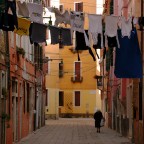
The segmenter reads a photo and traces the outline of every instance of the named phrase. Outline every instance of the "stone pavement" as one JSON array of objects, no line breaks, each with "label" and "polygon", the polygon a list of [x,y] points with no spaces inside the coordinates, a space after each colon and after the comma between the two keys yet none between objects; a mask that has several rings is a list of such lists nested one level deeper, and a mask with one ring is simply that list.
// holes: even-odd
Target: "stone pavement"
[{"label": "stone pavement", "polygon": [[21,140],[18,144],[130,144],[130,143],[129,139],[121,136],[116,132],[108,128],[102,126],[101,133],[97,133],[96,130],[96,129],[94,126],[94,120],[90,118],[87,119],[83,118],[84,119],[80,118],[71,118],[67,119],[63,118],[58,119],[60,120],[47,120],[46,122],[46,126],[43,127],[34,132],[27,137]]}]

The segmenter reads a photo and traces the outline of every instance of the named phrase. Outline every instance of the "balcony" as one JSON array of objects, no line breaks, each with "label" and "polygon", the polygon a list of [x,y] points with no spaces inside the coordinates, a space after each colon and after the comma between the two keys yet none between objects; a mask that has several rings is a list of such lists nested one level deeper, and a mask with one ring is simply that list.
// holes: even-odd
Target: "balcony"
[{"label": "balcony", "polygon": [[78,77],[74,76],[75,77],[71,77],[71,80],[74,84],[76,82],[80,82],[80,84],[83,80],[83,77],[82,76]]}]

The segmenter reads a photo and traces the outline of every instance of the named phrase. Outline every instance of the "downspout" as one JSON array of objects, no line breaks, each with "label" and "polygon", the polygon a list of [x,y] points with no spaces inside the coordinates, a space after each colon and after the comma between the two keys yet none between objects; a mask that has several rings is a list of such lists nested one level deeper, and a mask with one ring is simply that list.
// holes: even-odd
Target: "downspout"
[{"label": "downspout", "polygon": [[[143,126],[143,144],[144,144],[144,88],[143,83],[144,85],[144,80],[142,76],[142,79],[140,81],[142,85],[142,112]],[[144,62],[144,58],[143,55],[144,57],[143,50],[143,26],[141,23],[140,27],[141,33],[141,48],[142,58],[143,72],[143,76],[144,74],[144,63],[143,60]],[[143,18],[143,0],[141,0],[141,18]]]}]

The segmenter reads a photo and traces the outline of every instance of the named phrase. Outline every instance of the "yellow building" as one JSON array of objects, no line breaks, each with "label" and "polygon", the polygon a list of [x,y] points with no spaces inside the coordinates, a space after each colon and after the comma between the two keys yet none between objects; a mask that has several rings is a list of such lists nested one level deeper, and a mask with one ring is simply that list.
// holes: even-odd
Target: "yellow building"
[{"label": "yellow building", "polygon": [[[56,118],[61,117],[87,117],[92,116],[96,109],[97,108],[101,109],[101,97],[100,90],[97,89],[97,85],[96,80],[94,77],[95,75],[99,75],[100,73],[99,61],[95,55],[97,60],[95,62],[89,53],[88,50],[80,52],[80,62],[78,59],[77,53],[75,50],[75,44],[72,46],[66,46],[59,49],[59,45],[48,45],[46,50],[46,54],[49,58],[54,60],[48,62],[48,67],[50,71],[49,72],[46,77],[46,87],[48,91],[47,99],[46,114],[46,118],[52,117]],[[82,12],[86,13],[85,18],[85,29],[88,29],[88,20],[87,13],[95,14],[97,13],[96,4],[96,0],[86,1],[88,0],[82,1],[78,1],[60,0],[59,7],[63,10],[72,10],[77,11],[81,10]],[[100,10],[103,9],[99,5]],[[94,54],[96,52],[92,49]],[[98,51],[99,55],[101,53]]]}]

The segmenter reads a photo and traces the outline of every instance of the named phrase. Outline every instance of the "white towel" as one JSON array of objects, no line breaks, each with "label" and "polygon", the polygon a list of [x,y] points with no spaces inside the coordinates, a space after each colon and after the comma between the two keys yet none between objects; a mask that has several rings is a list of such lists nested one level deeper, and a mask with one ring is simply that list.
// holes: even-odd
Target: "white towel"
[{"label": "white towel", "polygon": [[106,16],[105,21],[105,35],[110,36],[108,37],[113,37],[117,35],[117,33],[118,25],[117,27],[118,21],[118,16]]},{"label": "white towel", "polygon": [[108,46],[107,36],[111,37],[115,37],[116,35],[117,40],[118,48],[119,46],[120,48],[119,43],[117,36],[118,23],[119,19],[118,16],[106,16],[105,19],[105,47],[109,47]]},{"label": "white towel", "polygon": [[64,13],[61,13],[58,9],[54,9],[55,16],[56,18],[55,22],[55,26],[59,26],[57,25],[62,23],[66,24],[70,24],[70,15],[68,11],[66,9]]},{"label": "white towel", "polygon": [[[101,47],[103,47],[103,41],[102,26],[102,15],[90,14],[88,14],[89,22],[89,31],[88,29],[90,35],[91,33],[92,36],[93,44],[96,45],[98,41],[98,34],[101,34]],[[91,41],[90,42],[91,44]]]},{"label": "white towel", "polygon": [[70,17],[71,29],[75,31],[82,32],[83,34],[84,30],[84,18],[85,14],[81,12],[71,12],[70,15]]},{"label": "white towel", "polygon": [[18,7],[18,15],[20,15],[24,17],[29,17],[29,13],[27,5],[24,1],[22,4],[19,0],[17,3]]},{"label": "white towel", "polygon": [[43,6],[40,4],[33,3],[29,3],[27,4],[30,16],[31,21],[39,23],[43,23],[43,16],[42,18],[43,10]]},{"label": "white towel", "polygon": [[132,18],[131,17],[126,20],[126,18],[125,17],[121,17],[121,29],[122,37],[127,36],[130,38],[131,33],[132,29]]}]

